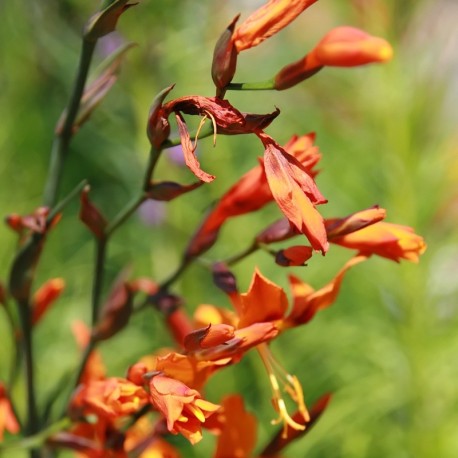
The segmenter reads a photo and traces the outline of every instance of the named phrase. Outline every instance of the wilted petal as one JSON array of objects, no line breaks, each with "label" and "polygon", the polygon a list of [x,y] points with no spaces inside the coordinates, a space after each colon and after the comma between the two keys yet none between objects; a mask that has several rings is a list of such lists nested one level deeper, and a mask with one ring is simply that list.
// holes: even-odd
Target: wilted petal
[{"label": "wilted petal", "polygon": [[189,185],[181,185],[181,184],[169,181],[164,181],[162,182],[156,182],[151,184],[148,190],[148,197],[154,200],[161,201],[170,201],[180,196],[196,189],[204,183],[200,182],[193,183]]},{"label": "wilted petal", "polygon": [[205,172],[200,168],[200,164],[195,154],[195,147],[192,143],[185,121],[180,113],[176,113],[176,119],[184,155],[186,164],[189,169],[203,182],[210,182],[214,180],[215,176],[209,174]]}]

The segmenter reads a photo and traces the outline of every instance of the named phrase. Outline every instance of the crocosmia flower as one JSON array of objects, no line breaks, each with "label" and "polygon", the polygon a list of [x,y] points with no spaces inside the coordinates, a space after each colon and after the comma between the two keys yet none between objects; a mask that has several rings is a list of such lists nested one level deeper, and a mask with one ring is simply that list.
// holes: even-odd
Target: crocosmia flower
[{"label": "crocosmia flower", "polygon": [[193,444],[199,442],[202,437],[201,428],[206,419],[219,409],[219,406],[203,399],[198,391],[190,388],[180,381],[159,374],[152,376],[149,382],[150,396],[150,400],[153,406],[166,417],[168,430],[174,434],[180,433],[188,439]]},{"label": "crocosmia flower", "polygon": [[358,250],[362,254],[369,256],[373,254],[399,262],[402,258],[413,262],[418,262],[420,256],[426,249],[426,244],[423,238],[415,233],[413,229],[407,226],[385,222],[379,222],[355,232],[340,237],[336,237],[331,239],[333,243],[352,249]]}]

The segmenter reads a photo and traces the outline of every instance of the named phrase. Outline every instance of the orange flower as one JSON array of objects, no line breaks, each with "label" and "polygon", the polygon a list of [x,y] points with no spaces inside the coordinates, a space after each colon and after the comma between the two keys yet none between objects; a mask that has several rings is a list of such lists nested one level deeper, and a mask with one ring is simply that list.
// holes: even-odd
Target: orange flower
[{"label": "orange flower", "polygon": [[70,412],[76,416],[80,413],[84,414],[93,413],[101,417],[111,420],[137,412],[143,406],[147,404],[148,396],[145,390],[137,385],[127,380],[120,378],[107,378],[109,379],[92,381],[85,385],[80,385],[76,391],[71,402],[70,408]]},{"label": "orange flower", "polygon": [[285,27],[307,8],[318,0],[270,0],[246,19],[235,31],[232,39],[238,52],[256,46]]},{"label": "orange flower", "polygon": [[310,77],[320,70],[325,66],[346,67],[351,67],[380,62],[385,62],[391,59],[393,52],[389,43],[385,40],[381,38],[372,36],[361,30],[351,27],[339,27],[330,31],[317,45],[312,51],[303,58],[283,68],[275,77],[275,88],[278,90],[283,90],[291,87]]},{"label": "orange flower", "polygon": [[331,239],[332,243],[338,244],[347,248],[359,250],[361,254],[368,256],[375,254],[392,260],[398,262],[403,259],[418,263],[419,255],[423,254],[426,249],[426,244],[421,236],[415,234],[413,229],[407,226],[384,222],[378,222],[355,232]]},{"label": "orange flower", "polygon": [[282,148],[271,138],[264,134],[258,134],[265,146],[264,161],[264,167],[268,183],[273,196],[278,205],[293,226],[307,237],[314,249],[320,251],[324,254],[328,248],[328,243],[323,218],[315,208],[315,205],[326,203],[326,199],[320,193],[313,179],[299,161]]},{"label": "orange flower", "polygon": [[292,308],[289,314],[282,322],[278,324],[279,328],[283,330],[290,327],[294,327],[306,323],[311,320],[318,311],[328,307],[334,303],[339,292],[341,284],[347,271],[355,265],[367,259],[365,256],[358,256],[350,259],[330,282],[323,287],[315,291],[311,286],[303,282],[298,278],[292,275],[289,277],[293,298],[293,303]]},{"label": "orange flower", "polygon": [[190,388],[181,382],[177,380],[159,374],[152,376],[149,382],[150,396],[150,400],[153,406],[166,417],[168,430],[174,434],[180,433],[188,439],[193,445],[202,439],[201,424],[205,423],[206,419],[219,409],[219,406],[207,401],[203,399],[198,391]]},{"label": "orange flower", "polygon": [[[238,180],[221,198],[215,207],[209,214],[188,245],[186,255],[190,257],[197,256],[210,248],[217,239],[220,229],[227,219],[256,211],[274,199],[265,174],[263,160],[261,164],[251,169]],[[301,136],[294,135],[283,147],[285,151],[295,157],[312,177],[317,174],[313,169],[321,157],[317,147],[312,144],[316,136],[313,133]]]},{"label": "orange flower", "polygon": [[14,414],[12,406],[7,394],[4,384],[0,381],[0,443],[3,439],[3,435],[5,430],[12,434],[17,434],[20,428],[17,420]]},{"label": "orange flower", "polygon": [[221,431],[218,439],[215,453],[212,458],[249,458],[256,444],[256,417],[252,414],[246,411],[244,407],[243,398],[239,395],[231,395],[224,398],[222,402],[222,408],[211,417],[210,422],[210,429],[216,428]]}]

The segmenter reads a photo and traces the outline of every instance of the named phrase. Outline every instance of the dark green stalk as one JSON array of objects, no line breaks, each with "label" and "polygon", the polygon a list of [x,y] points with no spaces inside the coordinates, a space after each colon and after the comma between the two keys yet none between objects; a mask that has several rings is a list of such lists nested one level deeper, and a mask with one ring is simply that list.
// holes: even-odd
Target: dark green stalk
[{"label": "dark green stalk", "polygon": [[[33,435],[39,430],[37,406],[36,402],[34,376],[33,352],[32,337],[32,329],[30,307],[29,302],[25,300],[23,301],[18,301],[18,305],[19,315],[21,323],[22,337],[20,341],[22,346],[22,353],[24,357],[27,400],[27,419],[25,427],[25,435]],[[32,452],[31,457],[35,456]]]},{"label": "dark green stalk", "polygon": [[94,271],[94,279],[92,291],[92,296],[91,305],[92,313],[91,317],[92,327],[96,324],[98,318],[98,314],[101,296],[103,285],[104,269],[105,263],[106,251],[108,239],[105,236],[104,238],[96,239],[96,251]]},{"label": "dark green stalk", "polygon": [[160,290],[165,291],[182,275],[189,265],[193,262],[195,258],[185,257],[184,257],[176,270],[169,278],[162,282],[160,286]]},{"label": "dark green stalk", "polygon": [[254,242],[253,244],[243,251],[229,258],[224,261],[223,262],[229,266],[231,266],[235,264],[244,259],[259,249],[259,246],[257,242]]},{"label": "dark green stalk", "polygon": [[65,120],[59,133],[57,133],[53,143],[47,181],[45,187],[43,199],[44,205],[51,207],[55,204],[62,175],[64,162],[68,151],[68,147],[73,134],[73,125],[77,115],[87,78],[92,57],[96,42],[92,42],[87,40],[83,40],[82,49],[78,70],[71,97],[65,115]]},{"label": "dark green stalk", "polygon": [[275,84],[274,79],[260,82],[242,83],[231,83],[224,89],[229,90],[236,90],[240,91],[247,90],[251,91],[262,90],[275,90]]},{"label": "dark green stalk", "polygon": [[115,231],[119,227],[129,218],[146,198],[145,192],[141,192],[141,193],[133,198],[113,219],[107,226],[105,233],[107,238],[111,236]]},{"label": "dark green stalk", "polygon": [[26,438],[2,443],[0,445],[0,453],[5,450],[26,449],[36,448],[42,446],[43,444],[48,438],[56,433],[66,429],[71,426],[72,422],[69,418],[66,417],[53,424],[39,432]]}]

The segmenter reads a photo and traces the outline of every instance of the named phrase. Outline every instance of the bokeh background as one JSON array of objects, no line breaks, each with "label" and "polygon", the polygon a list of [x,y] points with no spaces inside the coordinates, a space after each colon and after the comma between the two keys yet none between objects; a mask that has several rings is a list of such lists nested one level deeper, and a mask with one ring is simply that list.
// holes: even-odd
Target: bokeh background
[{"label": "bokeh background", "polygon": [[[326,69],[308,81],[285,92],[228,92],[228,99],[242,111],[269,112],[277,105],[283,113],[267,131],[283,144],[292,135],[314,131],[323,156],[318,184],[330,204],[319,208],[326,217],[341,216],[377,203],[388,210],[388,220],[411,226],[428,242],[428,249],[418,265],[374,258],[349,272],[337,303],[306,326],[282,335],[271,347],[286,369],[300,378],[309,405],[325,392],[335,393],[328,410],[313,430],[284,453],[288,457],[455,458],[458,454],[458,160],[458,30],[458,2],[454,0],[338,0],[318,2],[281,33],[240,56],[236,81],[256,81],[271,77],[282,66],[304,55],[332,26],[354,25],[390,40],[396,52],[392,63],[353,69]],[[61,191],[62,196],[86,177],[92,186],[92,197],[108,217],[113,217],[138,189],[148,151],[145,126],[151,99],[163,88],[176,82],[173,97],[191,94],[214,95],[209,69],[215,40],[238,11],[246,18],[262,1],[157,1],[145,0],[122,17],[118,33],[105,38],[98,47],[95,63],[121,42],[133,41],[139,44],[128,56],[117,84],[72,143]],[[68,99],[79,53],[81,29],[87,17],[99,7],[96,1],[59,0],[0,2],[0,213],[30,213],[41,201],[55,123]],[[134,276],[148,276],[159,281],[173,271],[187,242],[206,210],[241,174],[255,165],[262,151],[256,138],[220,136],[214,149],[209,138],[198,143],[202,167],[218,177],[214,182],[169,204],[148,203],[117,233],[110,244],[106,286],[126,264],[132,266]],[[74,201],[50,237],[38,271],[37,286],[50,277],[62,276],[67,283],[66,292],[38,327],[35,337],[39,397],[43,403],[60,381],[75,370],[79,354],[69,329],[73,319],[89,320],[93,242],[88,231],[77,221],[78,207]],[[258,415],[258,450],[273,433],[269,383],[260,361],[254,353],[210,381],[205,396],[216,403],[224,393],[243,392],[249,410]],[[100,346],[111,375],[121,375],[138,357],[172,343],[156,311],[149,309],[133,317],[131,327]],[[281,269],[263,252],[253,255],[234,267],[242,291],[247,289],[255,264],[270,278],[286,287],[286,274],[292,272],[318,288],[333,277],[350,253],[333,246],[325,258],[316,255],[305,268]],[[208,260],[222,259],[245,248],[254,234],[280,215],[274,205],[259,212],[228,222],[217,245],[204,258]],[[207,269],[194,264],[176,284],[173,290],[183,296],[190,311],[202,302],[230,306],[224,296],[212,285]],[[163,156],[156,176],[190,183],[194,177],[179,161],[179,150]],[[16,242],[15,235],[5,226],[0,231],[0,280],[6,281]],[[12,355],[10,329],[0,309],[0,379],[6,379]],[[186,457],[212,456],[213,438],[207,435],[195,449],[174,437]],[[22,410],[21,382],[13,394]]]}]

